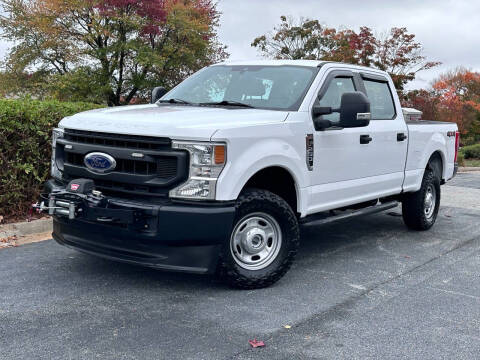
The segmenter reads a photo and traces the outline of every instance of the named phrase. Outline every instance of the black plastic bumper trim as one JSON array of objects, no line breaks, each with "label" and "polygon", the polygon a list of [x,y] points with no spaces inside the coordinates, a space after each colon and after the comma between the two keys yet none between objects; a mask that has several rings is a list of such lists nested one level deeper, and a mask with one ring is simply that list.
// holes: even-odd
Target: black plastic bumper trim
[{"label": "black plastic bumper trim", "polygon": [[[166,249],[164,253],[168,255],[163,255],[151,256],[147,258],[138,257],[133,254],[126,255],[125,252],[117,252],[105,249],[101,250],[97,247],[90,248],[77,242],[73,242],[67,241],[54,233],[53,237],[56,242],[61,245],[87,254],[111,260],[168,271],[182,272],[204,274],[215,272],[219,253],[219,246],[210,246],[183,248],[176,248]],[[176,264],[169,263],[170,256],[175,258]],[[192,262],[197,264],[199,258],[203,260],[203,264],[193,265]],[[196,252],[196,258],[192,257],[192,250]],[[174,251],[178,253],[174,256]],[[183,261],[178,261],[180,257]]]},{"label": "black plastic bumper trim", "polygon": [[[127,212],[134,211],[134,222],[118,220],[114,223],[104,223],[91,216],[72,219],[62,216],[54,216],[53,238],[60,244],[102,257],[160,269],[200,273],[211,272],[215,270],[220,248],[230,236],[235,215],[235,206],[232,202],[204,205],[200,203],[190,204],[173,203],[167,200],[162,202],[134,201],[118,198],[109,198],[109,203],[115,209]],[[87,213],[94,209],[94,216],[102,217],[102,211],[109,215],[110,208],[95,207],[87,209]],[[50,180],[45,186],[47,193],[65,188]],[[138,214],[143,214],[140,219]]]}]

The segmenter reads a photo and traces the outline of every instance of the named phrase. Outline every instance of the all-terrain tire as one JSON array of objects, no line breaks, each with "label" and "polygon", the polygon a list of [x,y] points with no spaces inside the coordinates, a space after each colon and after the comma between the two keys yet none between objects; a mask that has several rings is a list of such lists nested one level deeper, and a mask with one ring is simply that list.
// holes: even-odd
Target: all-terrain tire
[{"label": "all-terrain tire", "polygon": [[[298,222],[294,212],[285,200],[273,193],[265,190],[250,188],[242,192],[236,203],[236,215],[231,237],[225,241],[221,252],[218,272],[221,278],[233,287],[243,289],[256,289],[270,286],[284,276],[291,266],[298,249],[300,235]],[[274,257],[270,258],[270,263],[259,269],[253,269],[245,268],[246,265],[239,262],[239,255],[234,255],[236,247],[233,238],[236,233],[238,237],[239,226],[257,215],[267,217],[278,226],[281,242]]]},{"label": "all-terrain tire", "polygon": [[[409,229],[420,231],[424,231],[430,229],[434,224],[437,217],[440,204],[440,197],[441,193],[440,188],[440,177],[433,169],[427,168],[425,171],[420,190],[410,194],[406,194],[402,202],[402,213],[404,222]],[[428,199],[432,196],[427,194],[433,192],[435,197],[433,207],[428,211]]]}]

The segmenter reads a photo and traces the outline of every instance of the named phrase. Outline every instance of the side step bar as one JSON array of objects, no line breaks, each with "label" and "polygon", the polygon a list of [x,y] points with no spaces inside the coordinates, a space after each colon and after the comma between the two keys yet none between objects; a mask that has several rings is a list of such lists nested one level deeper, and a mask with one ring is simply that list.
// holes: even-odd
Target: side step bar
[{"label": "side step bar", "polygon": [[384,211],[397,207],[400,203],[396,201],[390,201],[392,202],[385,203],[378,205],[372,206],[357,210],[337,215],[327,215],[322,218],[317,218],[319,217],[314,215],[311,217],[305,218],[301,225],[307,227],[321,225],[337,221],[351,218],[359,216],[367,215],[376,213]]}]

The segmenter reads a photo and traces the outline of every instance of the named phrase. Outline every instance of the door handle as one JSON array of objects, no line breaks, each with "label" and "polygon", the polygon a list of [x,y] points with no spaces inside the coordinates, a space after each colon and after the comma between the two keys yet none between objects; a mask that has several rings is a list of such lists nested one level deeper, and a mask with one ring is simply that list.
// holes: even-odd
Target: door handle
[{"label": "door handle", "polygon": [[397,133],[397,141],[399,142],[403,141],[407,139],[407,135],[406,135],[403,133]]},{"label": "door handle", "polygon": [[369,135],[360,135],[360,144],[366,144],[370,143],[373,140],[371,136]]}]

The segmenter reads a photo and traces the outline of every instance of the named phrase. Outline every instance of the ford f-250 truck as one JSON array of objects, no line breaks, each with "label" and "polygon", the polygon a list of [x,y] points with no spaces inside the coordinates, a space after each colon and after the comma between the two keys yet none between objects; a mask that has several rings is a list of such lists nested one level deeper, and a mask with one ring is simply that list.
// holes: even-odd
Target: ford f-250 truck
[{"label": "ford f-250 truck", "polygon": [[52,180],[48,181],[41,208],[54,216],[53,238],[59,243],[90,254],[161,269],[203,273],[216,272],[234,287],[257,288],[270,285],[282,277],[291,266],[299,245],[300,226],[314,226],[331,221],[393,208],[401,203],[404,222],[412,230],[427,230],[435,223],[440,203],[440,186],[455,175],[459,138],[456,124],[425,121],[405,122],[398,96],[388,74],[379,70],[345,64],[314,61],[277,61],[228,62],[206,67],[166,93],[161,87],[154,90],[152,104],[93,110],[65,118],[53,132]]}]

